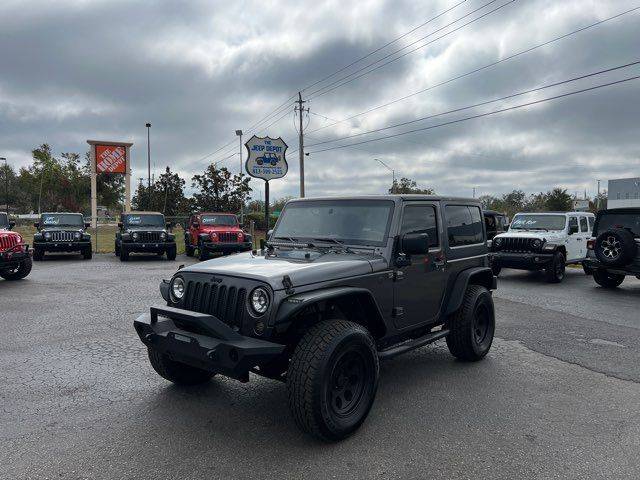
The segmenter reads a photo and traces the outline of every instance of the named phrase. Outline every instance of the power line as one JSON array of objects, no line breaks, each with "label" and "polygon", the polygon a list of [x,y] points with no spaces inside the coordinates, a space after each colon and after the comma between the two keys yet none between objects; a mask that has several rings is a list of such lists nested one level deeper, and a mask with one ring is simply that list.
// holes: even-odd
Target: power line
[{"label": "power line", "polygon": [[485,101],[471,105],[450,110],[391,125],[330,140],[326,140],[307,145],[310,147],[344,140],[404,126],[441,116],[459,112],[475,108],[497,102],[540,91],[550,88],[600,75],[632,66],[640,64],[640,60],[622,65],[602,70],[560,81],[523,91],[497,98]]},{"label": "power line", "polygon": [[346,148],[397,137],[409,134],[433,129],[445,126],[464,122],[470,120],[488,116],[542,103],[586,92],[635,80],[640,78],[640,75],[620,80],[599,85],[550,97],[513,106],[458,119],[430,126],[384,136],[345,145],[340,145],[317,150],[309,153],[317,153],[332,150]]},{"label": "power line", "polygon": [[352,76],[396,54],[434,34],[454,24],[491,4],[498,0],[492,0],[450,23],[434,31],[418,40],[371,63],[342,78],[335,81],[307,95],[311,99],[324,95],[377,70],[406,56],[435,42],[464,28],[503,8],[517,0],[510,0],[503,4],[483,14],[424,44],[416,47],[361,74],[349,79]]},{"label": "power line", "polygon": [[581,32],[618,18],[622,16],[640,9],[639,6],[591,24],[572,31],[544,42],[515,53],[504,58],[490,63],[480,67],[425,88],[404,96],[353,115],[344,119],[331,124],[320,127],[311,131],[314,132],[337,125],[337,124],[345,122],[407,99],[419,94],[426,92],[460,79],[492,67],[512,59],[548,45]]}]

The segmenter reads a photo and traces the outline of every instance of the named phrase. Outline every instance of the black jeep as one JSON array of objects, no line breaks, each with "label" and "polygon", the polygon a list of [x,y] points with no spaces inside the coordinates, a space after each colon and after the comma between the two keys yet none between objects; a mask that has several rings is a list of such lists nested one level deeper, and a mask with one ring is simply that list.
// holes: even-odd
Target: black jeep
[{"label": "black jeep", "polygon": [[488,265],[485,227],[480,204],[474,200],[420,195],[318,198],[294,200],[286,204],[263,251],[242,253],[183,268],[159,286],[167,305],[154,307],[134,320],[134,328],[147,348],[151,365],[160,376],[177,384],[200,384],[219,374],[247,382],[250,372],[287,383],[288,404],[299,428],[324,440],[339,440],[351,434],[363,423],[374,401],[379,378],[379,362],[444,338],[451,353],[462,361],[482,360],[492,346],[495,324],[492,294],[497,282]]},{"label": "black jeep", "polygon": [[31,253],[28,245],[24,243],[24,239],[19,233],[11,231],[15,224],[14,222],[9,222],[8,217],[6,213],[0,212],[0,277],[9,280],[19,280],[28,276],[32,268],[32,262]]},{"label": "black jeep", "polygon": [[121,261],[128,261],[130,253],[136,252],[147,253],[154,253],[160,256],[166,254],[168,260],[175,260],[177,253],[175,235],[170,232],[173,224],[165,223],[164,214],[156,212],[130,212],[121,214],[121,221],[118,225],[119,229],[116,234],[115,243],[115,255],[119,257]]},{"label": "black jeep", "polygon": [[92,252],[91,235],[86,232],[90,225],[89,223],[85,223],[82,213],[42,213],[39,221],[34,224],[38,231],[34,235],[33,250],[33,259],[37,261],[42,260],[46,252],[78,252],[82,254],[84,259],[92,259]]},{"label": "black jeep", "polygon": [[614,288],[620,285],[624,280],[625,276],[635,276],[640,279],[640,209],[628,208],[601,210],[597,214],[593,232],[593,238],[588,241],[587,245],[588,249],[587,258],[585,262],[593,272],[593,277],[596,283],[606,288]]}]

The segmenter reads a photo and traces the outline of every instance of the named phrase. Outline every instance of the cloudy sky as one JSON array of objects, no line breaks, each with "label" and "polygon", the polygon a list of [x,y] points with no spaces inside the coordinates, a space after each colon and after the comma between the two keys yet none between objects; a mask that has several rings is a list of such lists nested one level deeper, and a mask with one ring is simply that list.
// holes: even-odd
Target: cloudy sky
[{"label": "cloudy sky", "polygon": [[[304,117],[308,145],[333,139],[338,141],[308,147],[305,165],[307,196],[346,193],[383,193],[389,186],[392,174],[373,159],[379,158],[397,172],[443,194],[499,194],[518,188],[532,193],[557,186],[594,194],[596,180],[640,175],[640,79],[494,115],[425,130],[423,128],[640,75],[637,65],[477,107],[349,139],[340,138],[480,103],[640,60],[640,9],[456,80],[448,80],[640,5],[637,0],[436,0],[417,2],[412,0],[242,1],[3,0],[0,5],[0,154],[16,166],[29,164],[31,149],[46,141],[57,152],[86,150],[86,139],[133,141],[132,162],[134,178],[146,176],[146,122],[152,122],[152,162],[157,173],[167,165],[189,178],[214,160],[236,172],[239,168],[237,129],[282,138],[289,144],[289,175],[271,184],[272,196],[298,194],[298,157],[292,98],[300,89],[311,112]],[[333,150],[328,149],[422,128],[410,134]],[[262,190],[262,181],[251,181],[257,196]]]}]

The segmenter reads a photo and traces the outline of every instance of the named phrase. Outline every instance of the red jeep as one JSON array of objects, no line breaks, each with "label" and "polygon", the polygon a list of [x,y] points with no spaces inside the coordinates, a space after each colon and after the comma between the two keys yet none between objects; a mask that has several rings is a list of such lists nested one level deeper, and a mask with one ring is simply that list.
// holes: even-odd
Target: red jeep
[{"label": "red jeep", "polygon": [[185,232],[185,250],[187,256],[194,256],[196,249],[200,260],[207,260],[212,253],[220,252],[226,255],[233,252],[251,251],[254,246],[250,235],[243,232],[235,215],[227,213],[200,213],[190,216],[188,227]]},{"label": "red jeep", "polygon": [[15,232],[10,231],[15,224],[9,223],[6,213],[0,213],[0,277],[9,280],[18,280],[27,276],[30,272],[32,268],[32,260],[29,248],[25,243],[21,235]]}]

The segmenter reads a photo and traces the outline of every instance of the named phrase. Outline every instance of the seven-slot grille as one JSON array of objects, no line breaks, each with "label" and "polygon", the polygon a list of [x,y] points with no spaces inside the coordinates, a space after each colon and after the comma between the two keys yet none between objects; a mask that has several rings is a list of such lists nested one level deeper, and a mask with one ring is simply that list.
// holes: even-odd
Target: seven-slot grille
[{"label": "seven-slot grille", "polygon": [[0,237],[0,250],[5,250],[13,247],[17,245],[18,244],[17,237],[16,235],[3,235],[1,236]]},{"label": "seven-slot grille", "polygon": [[160,232],[137,232],[138,234],[136,241],[140,243],[156,243],[160,242]]},{"label": "seven-slot grille", "polygon": [[507,252],[520,253],[535,252],[536,250],[532,245],[535,239],[531,238],[503,238],[503,242],[501,250]]},{"label": "seven-slot grille", "polygon": [[234,232],[221,232],[219,233],[218,234],[218,238],[220,242],[229,243],[234,242],[238,242],[238,233]]},{"label": "seven-slot grille", "polygon": [[188,310],[213,315],[229,326],[234,327],[241,328],[245,310],[244,306],[247,292],[245,288],[238,288],[234,286],[228,286],[221,284],[190,280],[187,282],[184,303],[182,307]]},{"label": "seven-slot grille", "polygon": [[74,239],[74,232],[62,231],[53,231],[55,232],[51,232],[51,241],[64,242],[72,242]]}]

